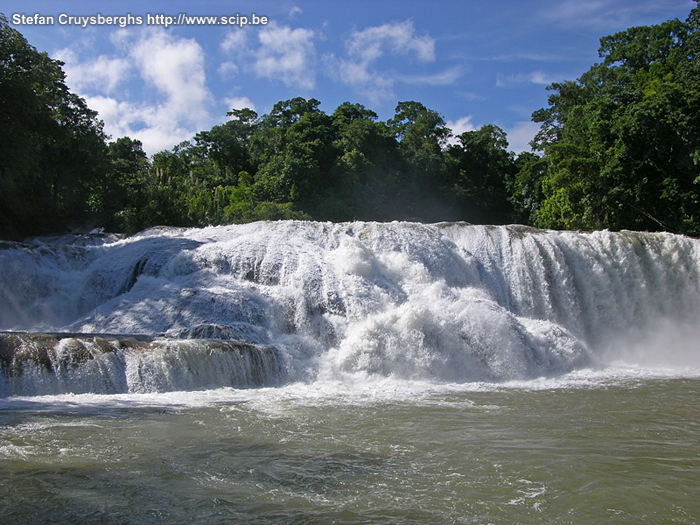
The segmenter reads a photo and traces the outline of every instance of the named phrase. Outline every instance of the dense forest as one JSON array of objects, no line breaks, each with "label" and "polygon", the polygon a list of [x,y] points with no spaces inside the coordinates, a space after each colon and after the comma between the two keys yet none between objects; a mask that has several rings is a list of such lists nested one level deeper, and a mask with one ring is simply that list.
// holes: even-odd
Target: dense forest
[{"label": "dense forest", "polygon": [[134,232],[153,225],[198,226],[273,219],[462,221],[498,224],[517,222],[547,228],[665,230],[699,236],[700,230],[700,7],[694,8],[686,21],[672,20],[656,26],[635,27],[601,39],[600,61],[576,80],[550,85],[549,106],[535,112],[532,119],[542,125],[532,145],[535,152],[510,153],[506,133],[493,124],[454,137],[442,116],[417,101],[398,102],[393,118],[381,122],[373,111],[357,103],[344,102],[330,115],[319,109],[320,100],[299,98],[278,102],[267,115],[259,115],[250,108],[230,111],[227,121],[148,159],[140,142],[125,136],[110,142],[96,113],[66,87],[62,63],[37,50],[0,15],[0,239],[101,227],[111,231]]}]

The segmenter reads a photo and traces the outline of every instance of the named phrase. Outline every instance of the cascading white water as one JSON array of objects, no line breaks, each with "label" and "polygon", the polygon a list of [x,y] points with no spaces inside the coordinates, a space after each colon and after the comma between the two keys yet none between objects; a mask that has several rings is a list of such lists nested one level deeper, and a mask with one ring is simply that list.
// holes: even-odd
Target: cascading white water
[{"label": "cascading white water", "polygon": [[281,360],[277,349],[224,340],[182,340],[178,339],[82,334],[36,334],[35,333],[0,333],[0,362],[4,373],[0,375],[0,397],[8,395],[36,395],[68,393],[94,393],[105,394],[163,392],[178,390],[194,390],[210,387],[232,387],[273,386],[281,375]]},{"label": "cascading white water", "polygon": [[654,352],[667,353],[663,333],[673,334],[680,326],[692,333],[700,310],[700,241],[665,233],[603,232],[585,233],[542,231],[520,226],[478,226],[456,223],[428,225],[412,223],[323,223],[284,221],[199,229],[152,229],[126,239],[106,238],[76,243],[63,238],[23,245],[4,242],[0,249],[0,329],[162,335],[172,338],[232,339],[276,347],[284,363],[284,381],[384,377],[455,382],[519,379],[562,373],[614,359],[655,337]]}]

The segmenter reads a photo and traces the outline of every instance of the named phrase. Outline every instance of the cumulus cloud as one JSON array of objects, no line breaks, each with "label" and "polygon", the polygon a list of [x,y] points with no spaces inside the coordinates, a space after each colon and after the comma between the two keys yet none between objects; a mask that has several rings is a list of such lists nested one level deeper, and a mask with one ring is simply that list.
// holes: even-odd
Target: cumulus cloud
[{"label": "cumulus cloud", "polygon": [[236,74],[242,69],[250,71],[259,77],[281,82],[290,87],[309,89],[315,88],[315,74],[316,52],[314,42],[315,32],[308,29],[287,27],[273,22],[257,32],[257,43],[251,43],[242,31],[238,30],[229,32],[220,45],[222,51],[236,60],[224,62],[218,70],[223,77]]},{"label": "cumulus cloud", "polygon": [[[206,86],[203,49],[195,40],[176,37],[162,29],[116,32],[111,39],[117,50],[113,56],[102,55],[91,61],[81,62],[77,53],[67,48],[55,54],[66,62],[67,81],[75,91],[85,98],[89,106],[97,111],[105,124],[105,131],[114,138],[126,135],[142,141],[145,151],[150,154],[173,146],[214,123],[209,110],[213,98]],[[132,101],[129,88],[139,91],[143,88],[149,101]],[[127,84],[135,79],[141,80],[141,85]]]},{"label": "cumulus cloud", "polygon": [[369,71],[368,64],[342,59],[337,62],[337,78],[342,82],[353,87],[355,91],[365,96],[375,103],[388,99],[393,98],[393,86],[396,80],[389,76],[375,71]]},{"label": "cumulus cloud", "polygon": [[244,97],[229,97],[224,99],[224,102],[227,106],[229,111],[236,109],[243,109],[248,108],[254,110],[256,110],[255,104],[247,97],[243,96]]},{"label": "cumulus cloud", "polygon": [[272,23],[260,31],[258,35],[260,46],[255,53],[254,71],[259,76],[274,80],[280,80],[288,86],[310,89],[315,86],[314,64],[315,60],[315,48],[313,42],[314,34],[312,30],[300,28],[294,29]]},{"label": "cumulus cloud", "polygon": [[452,130],[452,134],[448,140],[448,144],[459,144],[457,137],[463,133],[469,131],[473,131],[477,129],[472,122],[473,116],[466,116],[460,118],[455,121],[449,120],[446,123],[446,127]]},{"label": "cumulus cloud", "polygon": [[221,42],[220,47],[225,53],[234,53],[238,54],[245,50],[246,46],[246,31],[234,30],[227,33],[223,41]]},{"label": "cumulus cloud", "polygon": [[67,81],[78,91],[97,89],[108,93],[112,92],[129,77],[132,67],[129,59],[102,55],[89,62],[81,62],[77,54],[72,50],[67,48],[58,51],[54,54],[55,58],[64,62],[63,70],[66,74]]},{"label": "cumulus cloud", "polygon": [[383,56],[387,50],[394,54],[404,54],[413,53],[422,61],[435,61],[435,44],[433,39],[428,36],[416,36],[412,21],[408,20],[400,23],[390,23],[353,32],[346,43],[348,54],[355,59],[368,64]]},{"label": "cumulus cloud", "polygon": [[431,62],[435,60],[435,40],[426,35],[420,36],[416,34],[413,24],[410,20],[403,22],[395,22],[367,28],[360,31],[353,31],[345,42],[346,56],[341,59],[331,55],[328,59],[332,74],[339,81],[352,87],[375,102],[393,97],[392,88],[397,81],[422,82],[443,82],[447,79],[454,80],[456,69],[437,77],[402,77],[393,72],[380,71],[376,66],[377,61],[387,55],[404,55],[413,56],[422,62]]},{"label": "cumulus cloud", "polygon": [[[530,121],[519,121],[509,128],[504,130],[506,133],[509,145],[507,150],[519,153],[532,150],[528,143],[535,137],[540,128],[540,124]],[[446,127],[452,130],[452,134],[448,140],[448,144],[456,145],[460,144],[458,137],[464,132],[473,131],[478,129],[472,122],[473,116],[465,116],[453,121],[449,119],[446,123]]]},{"label": "cumulus cloud", "polygon": [[227,55],[234,57],[236,60],[229,60],[222,62],[218,69],[219,76],[224,79],[228,79],[236,75],[240,72],[239,62],[243,60],[247,51],[247,40],[245,31],[237,30],[228,33],[220,44],[220,49]]},{"label": "cumulus cloud", "polygon": [[531,151],[529,144],[538,132],[541,126],[538,123],[530,121],[520,121],[522,122],[517,122],[511,127],[505,130],[509,141],[509,149],[516,153],[520,153],[524,151]]},{"label": "cumulus cloud", "polygon": [[132,135],[134,126],[141,127],[145,125],[147,118],[147,112],[144,106],[139,107],[135,104],[125,101],[119,101],[115,98],[99,95],[85,97],[88,106],[98,112],[100,118],[104,121],[107,128],[107,132],[115,138],[126,135]]},{"label": "cumulus cloud", "polygon": [[221,78],[226,79],[230,78],[238,74],[240,70],[238,66],[235,62],[229,61],[225,61],[218,67],[218,72]]},{"label": "cumulus cloud", "polygon": [[180,120],[194,124],[204,123],[209,117],[206,104],[210,97],[206,84],[204,68],[204,54],[202,48],[195,40],[178,38],[160,29],[138,40],[129,53],[135,60],[142,78],[156,88],[165,98],[160,108]]}]

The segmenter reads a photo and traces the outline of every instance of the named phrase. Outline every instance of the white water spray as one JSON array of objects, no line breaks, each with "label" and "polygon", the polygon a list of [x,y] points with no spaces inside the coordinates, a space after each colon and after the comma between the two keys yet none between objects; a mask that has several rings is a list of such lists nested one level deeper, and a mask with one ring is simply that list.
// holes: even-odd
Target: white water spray
[{"label": "white water spray", "polygon": [[[198,229],[152,229],[127,239],[106,238],[99,242],[68,242],[64,239],[25,245],[5,243],[0,250],[0,329],[163,335],[173,338],[231,339],[278,348],[285,381],[384,377],[450,382],[511,380],[559,374],[638,353],[653,338],[643,358],[650,362],[673,350],[673,340],[664,337],[680,327],[694,326],[700,312],[700,241],[667,233],[603,232],[585,233],[542,231],[518,226],[476,226],[454,223],[427,225],[411,223],[321,223],[287,221]],[[697,363],[698,346],[684,337],[682,355]],[[192,367],[190,357],[181,359],[182,366]],[[198,387],[185,381],[182,389]]]}]

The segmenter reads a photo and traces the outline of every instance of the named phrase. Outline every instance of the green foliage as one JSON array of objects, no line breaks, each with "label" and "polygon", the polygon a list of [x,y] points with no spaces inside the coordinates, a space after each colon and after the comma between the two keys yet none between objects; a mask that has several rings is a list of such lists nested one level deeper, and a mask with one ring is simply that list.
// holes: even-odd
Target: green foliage
[{"label": "green foliage", "polygon": [[655,26],[633,28],[601,39],[601,61],[575,81],[551,84],[549,106],[535,112],[532,118],[542,126],[531,145],[544,154],[509,152],[506,132],[493,124],[453,137],[442,116],[417,101],[399,101],[393,117],[382,123],[374,112],[359,104],[342,103],[330,115],[321,110],[319,100],[299,97],[276,103],[269,114],[260,116],[251,109],[231,110],[228,120],[148,159],[140,142],[124,136],[109,144],[95,113],[66,88],[61,63],[36,50],[0,16],[0,235],[19,236],[97,225],[130,233],[154,225],[196,226],[266,220],[464,220],[483,223],[519,222],[553,228],[586,229],[665,229],[699,235],[700,226],[700,8],[695,8],[684,23],[676,20]]},{"label": "green foliage", "polygon": [[111,170],[104,184],[101,194],[101,220],[103,227],[111,231],[137,231],[139,227],[138,221],[139,209],[148,204],[144,195],[146,176],[150,164],[140,141],[131,139],[127,137],[122,137],[108,144],[108,157],[111,164]]},{"label": "green foliage", "polygon": [[330,117],[318,109],[320,102],[314,99],[307,101],[300,97],[290,100],[277,103],[269,115],[262,117],[259,131],[252,138],[255,157],[259,167],[256,177],[256,182],[261,192],[262,200],[279,203],[292,202],[305,209],[310,209],[319,193],[332,166],[333,156],[332,144],[334,136]]},{"label": "green foliage", "polygon": [[292,203],[276,203],[256,200],[253,190],[250,186],[241,186],[234,188],[229,188],[227,193],[228,201],[225,211],[226,222],[231,223],[242,223],[263,220],[284,220],[288,219],[307,220],[312,218],[303,212],[295,210]]},{"label": "green foliage", "polygon": [[546,227],[590,229],[596,228],[666,230],[700,235],[700,136],[699,15],[697,6],[685,22],[674,20],[652,27],[636,27],[601,39],[600,55],[603,63],[596,64],[577,81],[553,84],[548,108],[534,112],[533,119],[543,125],[533,144],[545,153],[549,170],[542,180],[543,201],[533,216],[537,225]]},{"label": "green foliage", "polygon": [[394,205],[393,200],[399,192],[401,160],[397,141],[392,130],[384,122],[377,122],[377,115],[361,105],[345,102],[336,109],[332,116],[333,124],[336,130],[336,137],[333,144],[335,156],[329,179],[330,185],[318,213],[325,219],[334,220],[369,219],[385,219],[384,214]]},{"label": "green foliage", "polygon": [[394,117],[387,122],[394,132],[399,144],[399,149],[405,161],[405,175],[409,182],[420,186],[424,183],[432,183],[440,180],[446,168],[444,151],[450,131],[445,125],[444,119],[436,112],[428,109],[421,103],[410,101],[399,102],[396,108]]},{"label": "green foliage", "polygon": [[477,130],[465,132],[458,137],[460,143],[450,147],[449,152],[454,165],[450,182],[452,194],[468,220],[473,222],[492,223],[509,222],[513,217],[512,203],[509,199],[509,189],[516,172],[516,166],[513,154],[507,151],[508,144],[505,132],[497,126],[487,125]]},{"label": "green foliage", "polygon": [[47,232],[88,222],[101,200],[99,193],[108,166],[106,145],[101,122],[97,120],[97,114],[88,108],[84,100],[71,93],[65,85],[61,62],[53,60],[30,45],[19,32],[9,26],[5,17],[0,16],[0,234],[10,237]]},{"label": "green foliage", "polygon": [[516,158],[514,169],[515,175],[507,181],[508,193],[508,198],[514,209],[514,221],[525,224],[535,224],[538,220],[541,204],[544,199],[542,186],[548,171],[548,160],[531,152],[523,152]]},{"label": "green foliage", "polygon": [[515,169],[503,131],[492,126],[462,137],[462,143],[448,148],[450,133],[442,116],[415,101],[398,102],[394,118],[381,123],[374,112],[359,104],[343,103],[330,115],[321,110],[319,100],[299,97],[276,103],[269,114],[260,116],[249,108],[228,112],[229,120],[148,159],[140,142],[124,136],[108,144],[94,112],[66,88],[61,64],[30,47],[19,33],[2,24],[2,90],[0,155],[0,219],[17,229],[5,228],[3,232],[22,234],[65,229],[71,220],[83,227],[92,222],[112,230],[132,232],[154,225],[196,226],[258,220],[292,219],[343,220],[386,220],[416,218],[434,220],[487,218],[502,222],[512,215],[505,189]]}]

